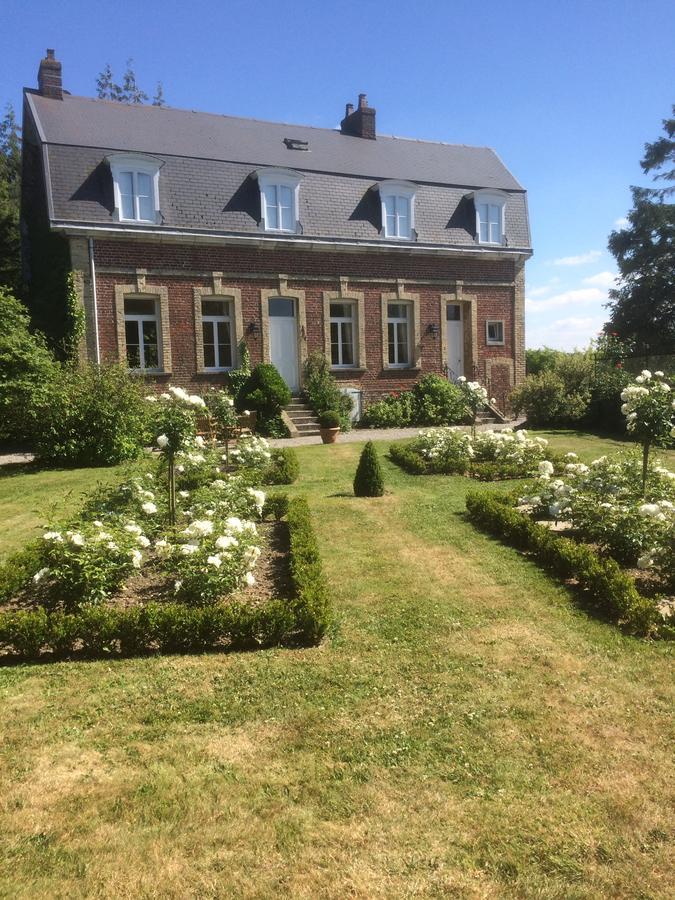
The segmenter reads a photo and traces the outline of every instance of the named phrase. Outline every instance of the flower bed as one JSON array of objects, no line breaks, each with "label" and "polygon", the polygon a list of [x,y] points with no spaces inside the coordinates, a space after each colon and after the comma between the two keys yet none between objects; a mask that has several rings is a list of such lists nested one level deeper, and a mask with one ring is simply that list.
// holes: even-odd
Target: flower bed
[{"label": "flower bed", "polygon": [[[76,523],[48,528],[40,541],[0,566],[0,603],[12,606],[0,614],[0,648],[15,658],[33,658],[47,652],[55,656],[87,654],[230,649],[320,639],[329,622],[330,610],[306,501],[278,498],[270,505],[259,485],[275,460],[277,481],[290,481],[295,473],[288,457],[275,458],[264,440],[241,441],[235,471],[223,472],[220,452],[206,447],[203,441],[190,435],[189,418],[181,422],[182,410],[171,400],[157,443],[163,452],[159,459],[146,461],[143,470],[116,489],[91,498]],[[256,597],[256,566],[265,550],[260,524],[270,512],[286,520],[280,527],[288,532],[290,597],[269,600],[269,588]]]},{"label": "flower bed", "polygon": [[525,430],[515,431],[508,429],[478,432],[474,436],[455,427],[424,430],[417,438],[407,445],[396,444],[391,446],[389,452],[391,459],[411,474],[454,474],[467,475],[483,480],[526,477],[541,471],[553,473],[561,462],[547,451],[548,442],[541,437],[530,438]]}]

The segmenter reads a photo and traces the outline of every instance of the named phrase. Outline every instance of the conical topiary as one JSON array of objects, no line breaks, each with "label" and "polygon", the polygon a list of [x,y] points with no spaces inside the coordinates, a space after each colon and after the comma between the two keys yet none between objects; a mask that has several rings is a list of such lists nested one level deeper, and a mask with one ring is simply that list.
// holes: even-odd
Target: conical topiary
[{"label": "conical topiary", "polygon": [[368,441],[362,452],[356,472],[353,485],[355,495],[365,497],[378,497],[383,495],[384,489],[382,470],[373,442]]}]

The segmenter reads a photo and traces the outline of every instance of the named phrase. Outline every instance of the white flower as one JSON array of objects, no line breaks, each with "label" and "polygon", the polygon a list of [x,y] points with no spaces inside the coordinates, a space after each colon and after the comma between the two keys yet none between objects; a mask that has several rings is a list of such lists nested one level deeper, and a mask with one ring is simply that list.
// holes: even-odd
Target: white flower
[{"label": "white flower", "polygon": [[190,395],[188,399],[189,403],[195,406],[200,407],[205,407],[205,402],[202,398],[197,395]]},{"label": "white flower", "polygon": [[189,534],[206,535],[213,533],[213,522],[207,519],[202,520],[195,520],[185,529],[185,533]]},{"label": "white flower", "polygon": [[170,386],[168,390],[175,398],[182,400],[187,402],[189,398],[187,392],[183,389],[179,387]]},{"label": "white flower", "polygon": [[157,444],[160,449],[164,449],[168,446],[169,440],[165,434],[162,434],[157,437]]},{"label": "white flower", "polygon": [[242,414],[242,415],[246,416],[250,416],[250,411],[248,410],[244,410]]},{"label": "white flower", "polygon": [[538,463],[538,471],[541,476],[551,476],[554,472],[554,466],[550,461],[544,460]]},{"label": "white flower", "polygon": [[579,456],[575,453],[573,452],[569,452],[565,454],[565,458],[570,459],[577,459],[578,457]]},{"label": "white flower", "polygon": [[41,569],[34,575],[32,579],[34,583],[38,583],[49,571],[47,567]]},{"label": "white flower", "polygon": [[221,566],[222,562],[221,558],[217,555],[212,555],[207,558],[207,563],[217,568]]},{"label": "white flower", "polygon": [[195,445],[201,449],[203,449],[206,445],[204,438],[200,436],[196,436],[194,440]]},{"label": "white flower", "polygon": [[256,580],[252,572],[247,572],[245,575],[245,582],[249,587],[253,586],[256,582]]},{"label": "white flower", "polygon": [[490,404],[494,406],[497,402],[496,398],[492,397],[494,398],[490,398]]},{"label": "white flower", "polygon": [[59,532],[55,531],[47,531],[43,536],[44,540],[56,542],[63,542],[63,537]]},{"label": "white flower", "polygon": [[240,518],[232,516],[227,518],[225,522],[225,525],[227,529],[236,533],[240,533],[244,530],[242,522]]},{"label": "white flower", "polygon": [[151,515],[157,513],[157,506],[152,502],[148,501],[142,505],[142,509],[146,514]]},{"label": "white flower", "polygon": [[83,536],[77,532],[67,532],[67,535],[71,543],[76,546],[80,547],[84,546],[85,541]]},{"label": "white flower", "polygon": [[261,510],[264,505],[265,501],[265,494],[263,491],[254,489],[255,488],[249,488],[248,493],[252,496],[257,507]]},{"label": "white flower", "polygon": [[643,569],[650,568],[653,564],[653,559],[650,552],[648,552],[643,554],[638,558],[637,563],[638,568]]},{"label": "white flower", "polygon": [[174,586],[175,592],[179,591],[182,585],[182,580],[176,580]]},{"label": "white flower", "polygon": [[117,550],[118,548],[117,544],[113,541],[109,541],[106,546],[107,546],[107,548],[113,551]]},{"label": "white flower", "polygon": [[145,398],[146,401],[151,402],[157,402],[158,398],[154,395],[147,395]]},{"label": "white flower", "polygon": [[198,551],[199,548],[198,545],[192,544],[186,544],[181,547],[181,553],[184,555],[190,555]]},{"label": "white flower", "polygon": [[657,516],[660,512],[659,506],[654,503],[646,503],[638,507],[638,512],[641,516],[646,517],[653,517]]},{"label": "white flower", "polygon": [[132,522],[124,526],[124,530],[132,534],[139,535],[143,533],[141,527]]},{"label": "white flower", "polygon": [[178,492],[178,496],[182,498],[182,499],[186,499],[189,498],[189,492],[185,490],[182,490]]},{"label": "white flower", "polygon": [[128,552],[132,559],[132,564],[134,568],[140,568],[142,561],[142,555],[140,551],[134,549]]},{"label": "white flower", "polygon": [[232,536],[227,535],[223,535],[218,537],[215,543],[216,548],[220,550],[226,550],[233,546],[237,546],[238,542],[236,538]]},{"label": "white flower", "polygon": [[149,546],[151,542],[150,541],[146,536],[141,534],[137,536],[137,542],[144,548]]},{"label": "white flower", "polygon": [[94,520],[93,525],[99,528],[103,527],[103,522],[99,520]]},{"label": "white flower", "polygon": [[457,382],[460,383],[465,383],[467,380],[465,376],[460,376],[457,378]]},{"label": "white flower", "polygon": [[650,370],[644,369],[646,370],[642,370],[641,375],[645,380],[648,380],[652,378],[652,374]]}]

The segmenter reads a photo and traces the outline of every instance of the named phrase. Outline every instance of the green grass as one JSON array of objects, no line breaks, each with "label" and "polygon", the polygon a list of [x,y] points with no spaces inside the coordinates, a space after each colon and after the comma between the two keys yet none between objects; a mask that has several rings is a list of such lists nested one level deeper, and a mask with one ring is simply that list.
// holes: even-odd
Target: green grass
[{"label": "green grass", "polygon": [[[385,460],[385,497],[355,500],[350,487],[361,444],[298,448],[302,481],[290,489],[308,494],[339,618],[338,628],[321,647],[306,650],[19,666],[0,671],[0,897],[298,897],[302,898],[481,897],[672,897],[672,795],[673,687],[671,646],[633,640],[577,610],[568,593],[513,551],[475,531],[462,517],[467,481],[449,477],[409,477]],[[608,444],[569,432],[555,440],[587,459],[606,451]]]}]

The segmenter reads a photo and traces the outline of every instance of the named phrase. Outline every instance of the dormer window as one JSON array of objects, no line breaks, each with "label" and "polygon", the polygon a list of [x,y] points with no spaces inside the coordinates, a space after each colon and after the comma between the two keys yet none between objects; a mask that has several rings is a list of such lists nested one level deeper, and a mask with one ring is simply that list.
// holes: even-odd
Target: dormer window
[{"label": "dormer window", "polygon": [[504,217],[505,206],[509,195],[501,192],[476,191],[473,195],[476,214],[476,238],[479,243],[484,244],[503,245],[505,232]]},{"label": "dormer window", "polygon": [[416,187],[413,183],[388,181],[379,184],[379,189],[381,201],[382,228],[384,237],[405,240],[410,240],[417,236],[414,230],[414,204]]},{"label": "dormer window", "polygon": [[133,222],[149,224],[156,224],[161,221],[159,202],[159,172],[162,162],[151,157],[117,154],[108,158],[113,180],[114,191],[115,219],[122,222]]},{"label": "dormer window", "polygon": [[299,190],[301,175],[290,170],[278,169],[260,170],[256,173],[260,188],[261,210],[262,223],[265,231],[296,233],[299,229],[298,212],[299,202]]}]

